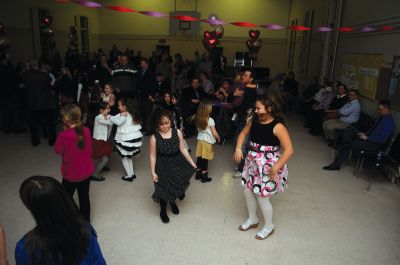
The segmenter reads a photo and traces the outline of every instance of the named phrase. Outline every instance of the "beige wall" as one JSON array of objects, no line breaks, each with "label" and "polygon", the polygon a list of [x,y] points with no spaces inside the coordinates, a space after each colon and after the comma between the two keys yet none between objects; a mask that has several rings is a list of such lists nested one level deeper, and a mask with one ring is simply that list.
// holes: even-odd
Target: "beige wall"
[{"label": "beige wall", "polygon": [[[335,78],[339,80],[343,54],[351,52],[354,53],[374,53],[383,54],[386,64],[391,64],[394,55],[400,55],[400,30],[388,32],[377,32],[357,34],[358,33],[340,34],[339,39],[339,43],[335,68]],[[371,0],[353,0],[351,1],[344,1],[343,12],[343,19],[342,24],[349,26],[377,25],[396,24],[400,24],[400,4],[398,0],[385,0],[383,6],[382,2]],[[376,116],[376,101],[370,100],[365,98],[361,98],[362,109],[372,116]],[[397,130],[400,130],[400,112],[395,110],[393,113],[395,120]],[[360,12],[361,5],[363,10],[366,10],[370,12]]]},{"label": "beige wall", "polygon": [[[298,31],[296,38],[295,50],[293,67],[293,71],[296,75],[296,78],[306,86],[314,77],[319,77],[321,66],[321,62],[323,41],[326,33],[318,33],[313,31],[311,34],[310,49],[308,61],[308,70],[306,75],[300,73],[300,58],[302,39],[304,32]],[[328,6],[329,0],[292,0],[290,9],[289,22],[296,18],[299,25],[304,25],[304,18],[307,11],[314,10],[314,16],[313,23],[314,27],[319,26],[326,25],[328,12]]]},{"label": "beige wall", "polygon": [[[56,49],[64,53],[68,44],[69,26],[74,24],[74,17],[80,15],[89,16],[90,40],[90,50],[94,51],[101,46],[107,53],[113,44],[117,44],[120,49],[124,50],[128,47],[136,51],[141,50],[145,56],[149,56],[159,39],[166,39],[166,45],[170,45],[172,53],[180,52],[185,57],[191,59],[195,50],[206,52],[201,42],[202,33],[206,30],[212,30],[212,26],[201,22],[201,33],[197,36],[169,36],[169,23],[168,18],[155,18],[142,15],[138,13],[121,13],[104,8],[96,9],[86,8],[73,3],[61,4],[51,0],[44,0],[38,1],[30,0],[8,1],[0,1],[0,18],[7,28],[12,45],[10,51],[14,61],[27,60],[34,55],[32,21],[30,17],[30,7],[40,7],[49,9],[54,19],[55,37],[57,44]],[[203,0],[198,2],[197,11],[201,13],[201,18],[207,18],[211,12],[218,14],[219,18],[228,22],[241,21],[246,21],[258,24],[271,23],[286,25],[288,16],[289,0],[259,0],[237,1],[223,1]],[[285,70],[286,54],[286,30],[274,31],[258,28],[261,32],[261,38],[263,42],[263,46],[259,52],[256,65],[270,67],[272,74]],[[228,60],[228,64],[232,65],[236,51],[248,51],[244,43],[248,38],[248,28],[241,28],[229,24],[224,25],[225,33],[220,45],[224,48],[224,53]],[[97,1],[102,4],[122,5],[133,9],[145,11],[159,11],[167,14],[175,8],[174,1],[161,1],[157,0],[135,1]],[[177,0],[176,11],[195,11],[195,1]]]}]

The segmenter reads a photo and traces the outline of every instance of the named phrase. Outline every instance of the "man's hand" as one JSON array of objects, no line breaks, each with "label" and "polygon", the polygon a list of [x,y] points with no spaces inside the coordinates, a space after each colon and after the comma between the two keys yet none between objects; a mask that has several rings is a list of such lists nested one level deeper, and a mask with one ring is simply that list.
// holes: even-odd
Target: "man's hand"
[{"label": "man's hand", "polygon": [[368,136],[364,133],[358,133],[358,137],[363,140],[367,140]]}]

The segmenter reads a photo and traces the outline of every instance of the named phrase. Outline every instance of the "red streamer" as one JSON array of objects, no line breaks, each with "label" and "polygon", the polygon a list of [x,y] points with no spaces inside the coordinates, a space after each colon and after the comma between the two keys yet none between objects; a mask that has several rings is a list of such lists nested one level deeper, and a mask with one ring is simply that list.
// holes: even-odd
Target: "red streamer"
[{"label": "red streamer", "polygon": [[174,18],[181,21],[198,21],[199,19],[189,16],[185,15],[178,15],[174,16],[171,16]]},{"label": "red streamer", "polygon": [[115,6],[107,5],[109,6],[105,6],[108,8],[115,11],[122,12],[137,12],[137,11],[126,7],[120,6]]},{"label": "red streamer", "polygon": [[288,27],[288,28],[295,31],[307,31],[312,29],[310,27],[300,26],[292,26]]},{"label": "red streamer", "polygon": [[380,29],[382,29],[382,31],[388,31],[395,30],[395,27],[393,26],[384,26]]},{"label": "red streamer", "polygon": [[230,24],[241,27],[256,27],[257,25],[252,23],[246,22],[234,22],[230,23]]},{"label": "red streamer", "polygon": [[337,28],[338,31],[341,32],[352,32],[354,29],[350,27],[344,27],[346,26]]}]

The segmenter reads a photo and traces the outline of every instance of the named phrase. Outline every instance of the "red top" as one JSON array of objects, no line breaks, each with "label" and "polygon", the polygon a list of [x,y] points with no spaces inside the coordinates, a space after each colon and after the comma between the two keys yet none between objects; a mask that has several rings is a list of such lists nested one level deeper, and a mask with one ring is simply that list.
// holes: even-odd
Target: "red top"
[{"label": "red top", "polygon": [[61,171],[63,178],[70,182],[79,182],[84,180],[90,177],[93,173],[95,169],[94,164],[92,158],[92,144],[90,130],[84,126],[83,132],[85,144],[84,148],[80,150],[77,145],[78,136],[73,128],[68,129],[63,131],[59,133],[55,144],[54,149],[56,153],[62,156],[62,160]]}]

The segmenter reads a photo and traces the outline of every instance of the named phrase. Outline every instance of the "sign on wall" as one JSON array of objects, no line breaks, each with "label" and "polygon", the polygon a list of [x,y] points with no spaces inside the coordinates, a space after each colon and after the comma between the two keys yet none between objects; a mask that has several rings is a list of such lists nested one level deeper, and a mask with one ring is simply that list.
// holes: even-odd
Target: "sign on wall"
[{"label": "sign on wall", "polygon": [[350,89],[355,89],[359,90],[360,94],[365,97],[373,100],[376,98],[376,94],[378,87],[379,70],[384,61],[384,58],[382,54],[365,54],[347,53],[343,55],[343,60],[341,72],[341,81]]}]

